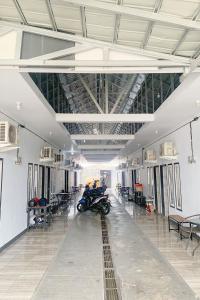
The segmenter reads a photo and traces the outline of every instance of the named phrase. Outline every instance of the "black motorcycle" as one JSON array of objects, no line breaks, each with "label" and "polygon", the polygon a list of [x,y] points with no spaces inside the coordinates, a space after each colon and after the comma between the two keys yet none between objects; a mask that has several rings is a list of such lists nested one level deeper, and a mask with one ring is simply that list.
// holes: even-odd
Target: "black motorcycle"
[{"label": "black motorcycle", "polygon": [[102,191],[99,187],[99,191],[98,189],[90,190],[84,192],[83,196],[78,203],[77,208],[77,209],[79,212],[83,212],[87,210],[90,210],[94,212],[100,213],[103,215],[107,215],[110,211],[111,204],[108,197],[110,196],[106,195],[105,195],[100,191]]}]

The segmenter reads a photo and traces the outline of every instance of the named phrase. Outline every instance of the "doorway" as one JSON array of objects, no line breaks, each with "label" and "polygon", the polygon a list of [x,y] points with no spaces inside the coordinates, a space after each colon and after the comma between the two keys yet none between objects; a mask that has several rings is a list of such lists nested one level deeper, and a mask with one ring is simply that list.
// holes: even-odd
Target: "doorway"
[{"label": "doorway", "polygon": [[104,184],[108,187],[106,188],[111,188],[111,170],[100,170],[100,174],[101,182],[104,183],[106,183]]}]

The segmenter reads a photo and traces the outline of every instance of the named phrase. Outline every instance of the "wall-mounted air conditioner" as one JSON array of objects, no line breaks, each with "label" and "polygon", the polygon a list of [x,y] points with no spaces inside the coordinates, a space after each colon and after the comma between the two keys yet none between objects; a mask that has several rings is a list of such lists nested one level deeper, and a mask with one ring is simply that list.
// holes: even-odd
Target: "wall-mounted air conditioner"
[{"label": "wall-mounted air conditioner", "polygon": [[40,161],[43,162],[54,162],[54,149],[51,147],[43,147],[41,150]]},{"label": "wall-mounted air conditioner", "polygon": [[145,151],[144,156],[144,162],[147,163],[156,163],[157,161],[156,157],[156,153],[154,149],[149,149]]},{"label": "wall-mounted air conditioner", "polygon": [[4,121],[0,121],[0,147],[1,151],[5,151],[14,149],[19,148],[17,144],[17,128],[9,123],[10,122]]},{"label": "wall-mounted air conditioner", "polygon": [[160,158],[163,159],[177,159],[177,154],[176,149],[173,142],[166,142],[160,145]]},{"label": "wall-mounted air conditioner", "polygon": [[134,158],[132,161],[132,166],[135,167],[139,167],[140,165],[140,158],[136,157],[138,158]]}]

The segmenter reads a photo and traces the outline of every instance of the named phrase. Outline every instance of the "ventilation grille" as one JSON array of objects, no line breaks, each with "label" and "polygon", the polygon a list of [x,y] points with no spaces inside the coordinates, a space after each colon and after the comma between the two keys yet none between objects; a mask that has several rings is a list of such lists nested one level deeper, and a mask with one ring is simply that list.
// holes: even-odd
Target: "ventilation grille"
[{"label": "ventilation grille", "polygon": [[6,140],[6,123],[2,123],[4,122],[0,123],[0,142],[5,142]]}]

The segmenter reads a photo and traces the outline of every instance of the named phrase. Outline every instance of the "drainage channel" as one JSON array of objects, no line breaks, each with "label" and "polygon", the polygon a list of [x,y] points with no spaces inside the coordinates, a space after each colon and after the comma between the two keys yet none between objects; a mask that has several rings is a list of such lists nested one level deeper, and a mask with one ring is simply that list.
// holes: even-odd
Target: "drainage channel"
[{"label": "drainage channel", "polygon": [[113,264],[111,248],[109,243],[109,239],[107,225],[106,221],[105,216],[101,216],[102,239],[103,247],[103,254],[104,272],[105,300],[119,300],[121,299],[120,295],[115,276],[115,273]]}]

